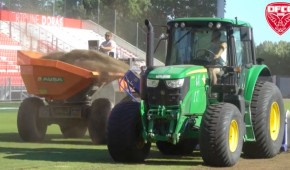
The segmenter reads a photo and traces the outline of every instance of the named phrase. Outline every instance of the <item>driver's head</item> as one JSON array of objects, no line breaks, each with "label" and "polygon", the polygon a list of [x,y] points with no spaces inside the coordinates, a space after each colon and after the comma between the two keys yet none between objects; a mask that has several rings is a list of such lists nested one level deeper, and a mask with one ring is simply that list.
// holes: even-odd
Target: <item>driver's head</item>
[{"label": "driver's head", "polygon": [[211,41],[214,42],[219,40],[221,36],[221,32],[218,30],[214,30],[212,33]]}]

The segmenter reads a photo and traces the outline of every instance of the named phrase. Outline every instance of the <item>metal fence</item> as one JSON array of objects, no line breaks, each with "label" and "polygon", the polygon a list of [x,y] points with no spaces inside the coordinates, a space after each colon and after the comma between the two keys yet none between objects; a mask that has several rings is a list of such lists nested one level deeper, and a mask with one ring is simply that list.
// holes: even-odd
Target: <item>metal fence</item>
[{"label": "metal fence", "polygon": [[284,98],[290,98],[290,77],[288,76],[273,76],[276,81],[276,85],[278,86],[281,91],[282,94]]},{"label": "metal fence", "polygon": [[27,91],[23,83],[21,86],[21,84],[17,85],[13,85],[12,82],[13,77],[0,77],[0,83],[1,81],[0,90],[0,101],[20,101],[28,97]]},{"label": "metal fence", "polygon": [[[99,8],[95,11],[97,11],[95,16],[90,18],[89,19],[100,25],[106,29],[110,31],[119,37],[136,47],[136,49],[139,49],[145,52],[146,50],[146,30],[144,22],[143,23],[139,23],[135,21],[133,21],[121,15],[118,15],[118,11],[110,8],[104,4],[100,1],[99,2]],[[162,62],[166,61],[165,60],[166,50],[165,44],[167,43],[164,41],[162,41],[159,46],[155,54],[155,57]],[[155,43],[156,45],[158,41],[161,33],[164,28],[162,27],[156,26],[155,29]],[[165,22],[166,18],[164,18]]]}]

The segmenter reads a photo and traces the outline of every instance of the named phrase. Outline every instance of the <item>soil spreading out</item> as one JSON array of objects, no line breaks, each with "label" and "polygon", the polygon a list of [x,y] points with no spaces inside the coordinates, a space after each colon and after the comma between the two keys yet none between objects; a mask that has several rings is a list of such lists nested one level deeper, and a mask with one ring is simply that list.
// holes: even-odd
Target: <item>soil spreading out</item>
[{"label": "soil spreading out", "polygon": [[123,62],[113,58],[110,56],[106,54],[102,53],[98,51],[88,50],[74,50],[72,51],[67,53],[61,52],[56,52],[50,53],[44,56],[43,58],[45,59],[49,59],[62,61],[82,68],[93,71],[102,72],[111,72],[122,73],[126,73],[129,68],[129,65]]}]

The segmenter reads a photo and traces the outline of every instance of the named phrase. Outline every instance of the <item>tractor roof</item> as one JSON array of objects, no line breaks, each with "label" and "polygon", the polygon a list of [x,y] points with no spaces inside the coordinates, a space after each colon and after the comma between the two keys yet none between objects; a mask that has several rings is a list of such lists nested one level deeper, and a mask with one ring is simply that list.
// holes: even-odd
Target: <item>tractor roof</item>
[{"label": "tractor roof", "polygon": [[243,21],[238,20],[236,24],[236,20],[222,18],[218,18],[202,17],[192,17],[190,18],[178,18],[174,20],[170,21],[171,22],[199,22],[199,21],[202,22],[211,22],[209,21],[216,22],[225,22],[230,23],[234,25],[250,27],[252,26],[248,23]]}]

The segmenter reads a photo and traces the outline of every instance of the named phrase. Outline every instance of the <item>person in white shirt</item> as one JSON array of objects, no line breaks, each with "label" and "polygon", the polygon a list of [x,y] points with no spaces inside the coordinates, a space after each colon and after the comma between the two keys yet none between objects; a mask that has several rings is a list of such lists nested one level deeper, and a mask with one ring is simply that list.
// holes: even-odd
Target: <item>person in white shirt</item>
[{"label": "person in white shirt", "polygon": [[116,58],[116,44],[112,39],[112,33],[110,32],[106,32],[105,37],[106,40],[105,41],[101,43],[100,47],[100,51],[109,55],[115,58]]}]

